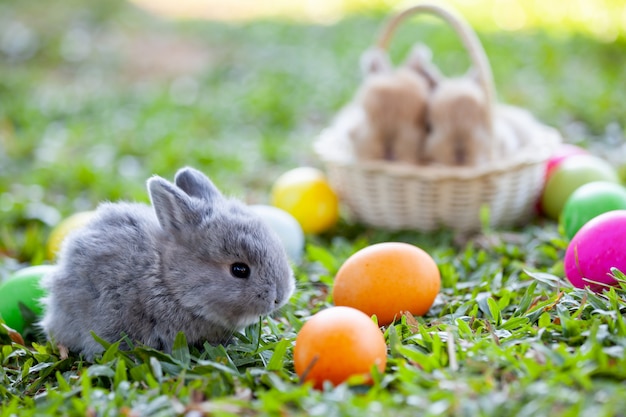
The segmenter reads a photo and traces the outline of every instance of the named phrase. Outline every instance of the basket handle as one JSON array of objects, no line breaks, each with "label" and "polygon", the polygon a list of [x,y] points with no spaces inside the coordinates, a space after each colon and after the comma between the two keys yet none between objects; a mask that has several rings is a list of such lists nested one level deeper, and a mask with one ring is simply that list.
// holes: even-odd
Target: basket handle
[{"label": "basket handle", "polygon": [[493,106],[495,95],[495,90],[493,77],[490,65],[484,49],[476,34],[469,24],[459,15],[437,5],[428,3],[422,3],[407,8],[392,16],[383,27],[376,42],[376,46],[381,49],[386,50],[397,27],[403,20],[415,14],[422,13],[426,13],[435,15],[441,18],[453,28],[461,40],[470,57],[473,66],[477,71],[478,81],[485,94],[487,105],[487,114],[488,128],[491,129],[491,137],[493,132]]}]

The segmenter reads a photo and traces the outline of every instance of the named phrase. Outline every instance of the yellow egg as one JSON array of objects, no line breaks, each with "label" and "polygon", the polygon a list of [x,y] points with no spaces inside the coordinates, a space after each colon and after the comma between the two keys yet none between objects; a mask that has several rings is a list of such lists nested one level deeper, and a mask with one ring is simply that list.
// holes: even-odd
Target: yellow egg
[{"label": "yellow egg", "polygon": [[288,212],[298,221],[305,233],[320,233],[328,230],[335,225],[339,217],[339,202],[337,196],[327,181],[325,176],[319,169],[308,167],[300,167],[284,173],[276,180],[272,190],[272,205]]},{"label": "yellow egg", "polygon": [[48,259],[54,259],[61,246],[62,242],[69,233],[74,230],[84,226],[94,215],[96,211],[85,211],[76,213],[61,221],[52,231],[48,239],[46,248],[46,252]]}]

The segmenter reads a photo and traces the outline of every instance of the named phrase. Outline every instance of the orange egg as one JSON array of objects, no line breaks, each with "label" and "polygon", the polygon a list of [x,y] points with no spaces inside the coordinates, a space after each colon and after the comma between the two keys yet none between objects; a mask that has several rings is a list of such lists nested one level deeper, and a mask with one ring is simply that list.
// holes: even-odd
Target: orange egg
[{"label": "orange egg", "polygon": [[402,312],[407,311],[415,315],[424,315],[431,307],[440,289],[441,282],[440,273],[436,264],[432,257],[419,247],[405,243],[387,242],[369,246],[357,252],[347,259],[337,273],[334,284],[333,297],[335,305],[355,307],[369,316],[376,315],[380,325],[388,325],[401,316]]},{"label": "orange egg", "polygon": [[387,348],[383,334],[370,317],[358,310],[348,307],[331,307],[316,314],[307,321],[298,333],[294,350],[294,364],[296,373],[305,381],[311,381],[316,389],[322,389],[324,381],[329,381],[334,385],[338,385],[354,376],[362,377],[362,383],[371,383],[371,371],[375,365],[381,373],[385,370],[387,355]]}]

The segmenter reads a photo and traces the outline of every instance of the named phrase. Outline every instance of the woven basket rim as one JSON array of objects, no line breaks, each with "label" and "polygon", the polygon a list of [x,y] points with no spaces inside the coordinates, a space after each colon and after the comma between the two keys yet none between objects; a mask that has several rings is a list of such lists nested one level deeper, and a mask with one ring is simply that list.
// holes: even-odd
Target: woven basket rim
[{"label": "woven basket rim", "polygon": [[361,161],[354,159],[349,155],[328,146],[323,146],[323,138],[333,133],[331,128],[323,131],[314,144],[314,150],[322,162],[338,166],[357,169],[373,173],[382,173],[401,177],[427,179],[452,180],[456,179],[469,180],[515,170],[525,166],[546,162],[556,148],[562,141],[560,133],[555,129],[544,125],[541,141],[535,140],[505,158],[495,159],[476,166],[417,165],[392,161]]}]

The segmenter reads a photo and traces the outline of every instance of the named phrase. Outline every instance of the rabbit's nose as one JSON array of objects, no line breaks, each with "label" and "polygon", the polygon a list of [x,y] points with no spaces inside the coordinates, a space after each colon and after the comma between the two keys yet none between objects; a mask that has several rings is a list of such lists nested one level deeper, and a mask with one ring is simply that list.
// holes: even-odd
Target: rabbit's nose
[{"label": "rabbit's nose", "polygon": [[295,283],[292,281],[290,281],[289,286],[285,288],[278,288],[276,292],[276,296],[274,302],[275,306],[281,306],[285,304],[289,299],[292,295],[295,289]]},{"label": "rabbit's nose", "polygon": [[283,292],[280,288],[276,288],[274,292],[274,298],[273,296],[274,302],[274,306],[275,308],[281,306],[284,302],[285,297],[284,290]]}]

